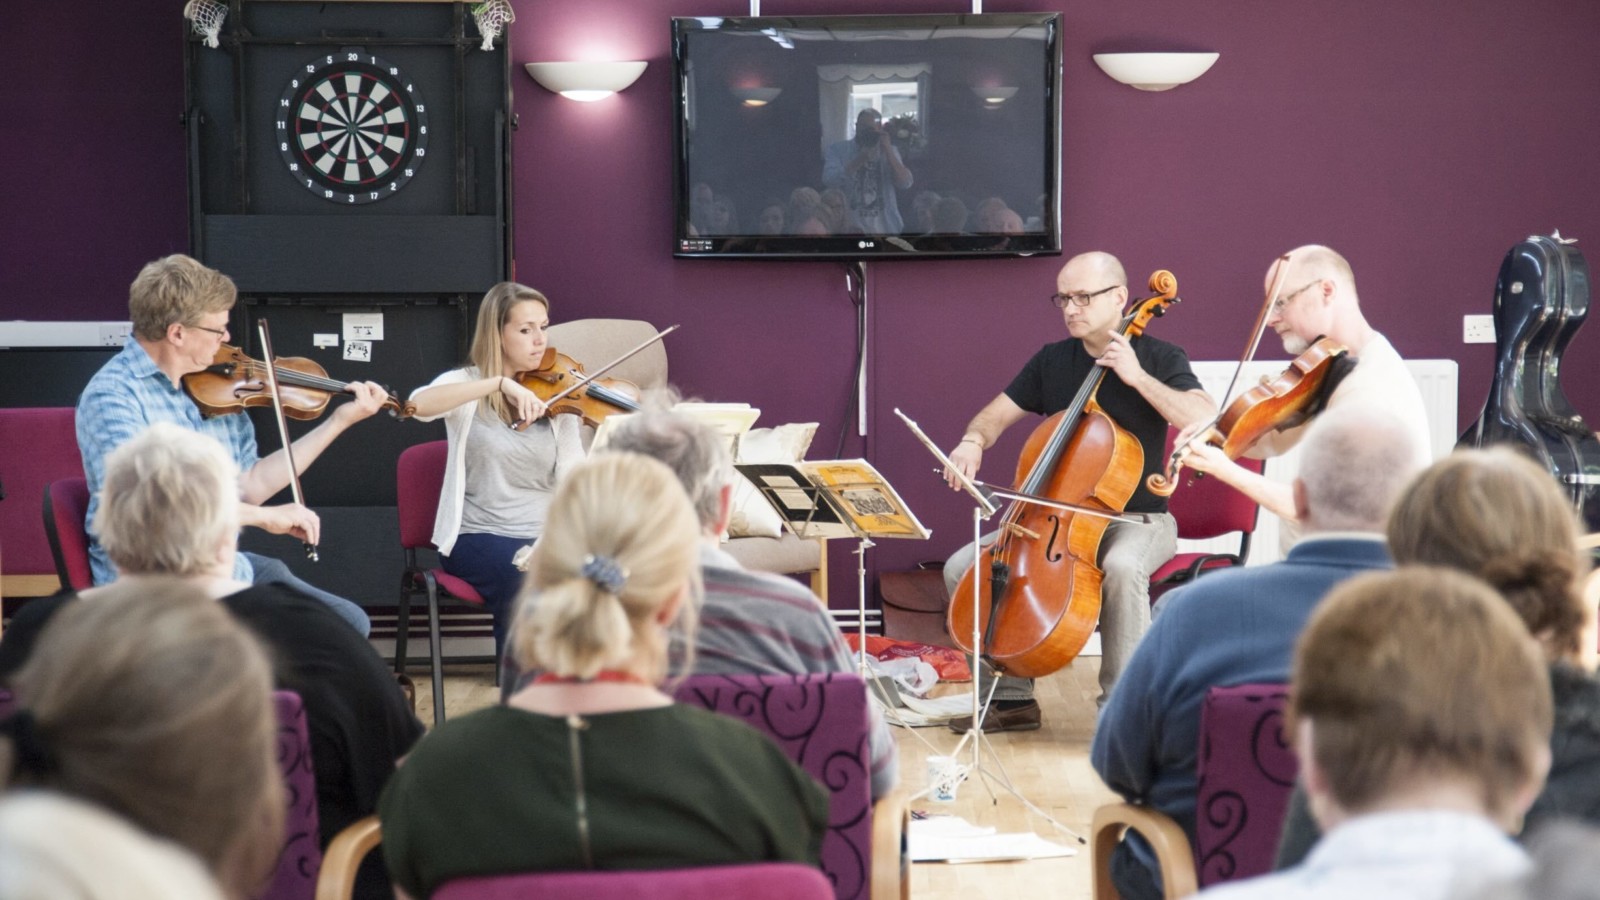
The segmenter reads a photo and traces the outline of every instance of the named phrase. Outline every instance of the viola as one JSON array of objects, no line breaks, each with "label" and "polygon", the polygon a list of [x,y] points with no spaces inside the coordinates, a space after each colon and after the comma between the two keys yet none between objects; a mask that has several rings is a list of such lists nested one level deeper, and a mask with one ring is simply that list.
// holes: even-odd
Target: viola
[{"label": "viola", "polygon": [[[1231,460],[1240,457],[1269,432],[1298,426],[1319,413],[1339,381],[1355,366],[1345,346],[1322,336],[1276,376],[1267,378],[1234,399],[1212,425],[1196,434],[1192,439],[1218,447]],[[1166,472],[1151,475],[1145,484],[1157,496],[1170,496],[1176,488],[1186,446],[1174,449]]]},{"label": "viola", "polygon": [[[1034,503],[1013,503],[1005,513],[994,542],[979,550],[953,595],[947,614],[948,631],[962,649],[982,656],[1007,675],[1038,678],[1061,669],[1081,651],[1099,618],[1103,572],[1097,565],[1099,545],[1111,516],[1120,513],[1137,488],[1145,462],[1140,442],[1108,416],[1094,398],[1107,370],[1096,366],[1068,407],[1045,420],[1028,438],[1017,466],[1016,492],[1103,513],[1068,512]],[[1153,274],[1148,285],[1157,295],[1144,300],[1121,323],[1121,332],[1130,338],[1142,334],[1148,322],[1178,300],[1176,278],[1164,269]],[[981,649],[969,645],[976,615],[986,622]]]},{"label": "viola", "polygon": [[[273,402],[266,365],[233,346],[224,344],[219,347],[211,365],[200,371],[184,375],[181,380],[184,389],[206,417],[238,413],[249,407],[271,407]],[[329,378],[326,371],[312,359],[295,357],[278,357],[272,371],[281,392],[285,416],[299,420],[312,420],[322,416],[333,394],[347,393],[346,383]],[[382,404],[395,418],[409,418],[414,412],[413,404],[403,403],[391,393]]]},{"label": "viola", "polygon": [[[515,373],[514,380],[535,394],[545,404],[550,415],[573,414],[581,416],[584,423],[594,428],[611,414],[637,411],[640,391],[636,385],[621,379],[599,377],[606,372],[678,329],[679,325],[675,324],[664,329],[602,366],[592,375],[585,374],[580,363],[551,347],[547,348],[536,369]],[[532,422],[523,422],[513,426],[520,430],[526,428]]]},{"label": "viola", "polygon": [[516,373],[513,380],[532,392],[546,403],[548,415],[578,414],[586,425],[595,427],[608,416],[616,413],[637,411],[640,391],[636,385],[623,379],[604,377],[592,378],[585,375],[581,364],[552,347],[546,350],[539,366],[535,369]]}]

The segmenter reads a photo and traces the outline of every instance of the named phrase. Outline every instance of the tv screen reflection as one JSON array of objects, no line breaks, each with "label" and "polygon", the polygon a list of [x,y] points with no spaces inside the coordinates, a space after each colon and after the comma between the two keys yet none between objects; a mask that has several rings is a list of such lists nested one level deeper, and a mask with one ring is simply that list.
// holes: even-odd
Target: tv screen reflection
[{"label": "tv screen reflection", "polygon": [[880,16],[674,20],[674,51],[678,89],[676,254],[683,255],[862,257],[881,254],[994,255],[1059,252],[1059,14],[951,16]]}]

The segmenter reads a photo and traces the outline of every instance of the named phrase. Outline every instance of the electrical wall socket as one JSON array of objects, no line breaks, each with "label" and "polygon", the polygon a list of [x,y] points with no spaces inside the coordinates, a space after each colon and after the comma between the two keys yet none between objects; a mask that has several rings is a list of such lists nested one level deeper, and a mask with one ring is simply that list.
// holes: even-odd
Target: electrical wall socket
[{"label": "electrical wall socket", "polygon": [[1496,339],[1493,315],[1465,315],[1463,329],[1463,343],[1494,343]]}]

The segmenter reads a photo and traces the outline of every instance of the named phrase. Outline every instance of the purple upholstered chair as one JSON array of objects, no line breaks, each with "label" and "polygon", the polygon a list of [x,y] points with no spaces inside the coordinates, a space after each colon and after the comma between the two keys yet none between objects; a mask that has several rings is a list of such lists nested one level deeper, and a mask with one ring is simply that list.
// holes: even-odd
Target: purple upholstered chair
[{"label": "purple upholstered chair", "polygon": [[[693,676],[677,685],[677,701],[736,717],[772,738],[798,764],[831,791],[829,829],[822,846],[823,897],[882,900],[906,900],[908,885],[904,839],[908,807],[901,791],[871,800],[868,702],[864,683],[853,673],[798,675]],[[737,882],[714,888],[705,878],[741,877],[741,870],[804,868],[775,864],[755,866],[709,867],[664,872],[544,873],[463,880],[435,892],[435,898],[614,897],[629,900],[674,900],[691,897],[815,897],[808,886],[784,874],[785,890],[806,893],[781,893],[775,888]],[[359,860],[381,841],[381,829],[375,816],[350,825],[329,845],[318,888],[318,900],[341,900],[348,897]]]},{"label": "purple upholstered chair", "polygon": [[702,900],[706,898],[761,898],[765,900],[828,900],[834,896],[828,880],[816,868],[796,863],[762,863],[758,864],[689,868],[670,870],[534,873],[461,879],[444,884],[432,894],[434,900]]},{"label": "purple upholstered chair", "polygon": [[874,804],[870,794],[870,723],[865,685],[853,672],[809,675],[705,675],[686,678],[676,689],[676,700],[737,718],[772,738],[791,758],[831,792],[829,828],[822,845],[821,864],[839,900],[904,897],[907,887],[903,849],[906,811],[903,795],[896,792]]},{"label": "purple upholstered chair", "polygon": [[447,461],[447,441],[441,440],[411,446],[401,453],[397,463],[397,504],[401,541],[406,563],[399,599],[395,648],[395,672],[405,672],[412,597],[419,592],[427,597],[431,671],[435,726],[445,721],[445,702],[442,675],[442,644],[439,615],[439,598],[453,599],[481,607],[486,603],[471,585],[437,567],[424,566],[418,555],[419,550],[436,551],[432,537]]},{"label": "purple upholstered chair", "polygon": [[320,848],[317,800],[304,704],[299,695],[289,691],[274,691],[273,700],[278,722],[277,755],[286,786],[288,804],[285,843],[269,886],[255,900],[312,900],[323,860]]},{"label": "purple upholstered chair", "polygon": [[0,580],[5,598],[54,594],[59,589],[45,532],[39,522],[40,503],[46,485],[61,478],[82,477],[83,469],[75,431],[75,411],[72,407],[0,408],[0,544],[4,549],[4,574]]},{"label": "purple upholstered chair", "polygon": [[1110,879],[1110,854],[1126,828],[1138,830],[1155,849],[1167,898],[1184,897],[1202,887],[1270,872],[1288,798],[1298,772],[1298,762],[1283,731],[1287,687],[1278,683],[1210,688],[1202,706],[1198,766],[1195,845],[1191,851],[1186,834],[1174,820],[1147,807],[1124,804],[1103,805],[1095,814],[1090,832],[1094,862],[1094,898],[1104,900],[1120,897]]},{"label": "purple upholstered chair", "polygon": [[85,526],[90,497],[87,481],[82,476],[55,480],[44,487],[43,510],[44,529],[56,572],[62,586],[78,592],[94,587],[90,556],[90,540]]}]

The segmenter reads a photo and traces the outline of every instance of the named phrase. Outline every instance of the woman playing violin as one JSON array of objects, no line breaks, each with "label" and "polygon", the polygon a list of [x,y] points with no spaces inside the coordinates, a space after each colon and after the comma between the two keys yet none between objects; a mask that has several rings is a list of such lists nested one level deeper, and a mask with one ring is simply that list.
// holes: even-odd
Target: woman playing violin
[{"label": "woman playing violin", "polygon": [[444,373],[411,395],[415,418],[423,422],[444,417],[449,445],[446,468],[433,538],[446,571],[470,583],[485,599],[493,617],[496,646],[499,651],[522,574],[512,564],[513,555],[540,535],[553,491],[565,473],[585,457],[578,415],[546,415],[545,403],[516,380],[516,374],[540,368],[547,347],[550,301],[538,290],[505,281],[487,291],[480,308],[467,365]]},{"label": "woman playing violin", "polygon": [[[1418,386],[1396,350],[1385,337],[1370,326],[1361,311],[1350,264],[1340,254],[1325,246],[1308,245],[1296,249],[1273,263],[1266,275],[1266,291],[1274,294],[1265,324],[1278,334],[1287,352],[1299,355],[1324,335],[1347,348],[1358,361],[1352,373],[1337,384],[1324,409],[1362,404],[1389,411],[1410,425],[1419,465],[1426,466],[1432,458],[1426,413]],[[1217,477],[1289,523],[1296,520],[1292,488],[1237,465],[1215,447],[1196,440],[1182,459],[1185,467]],[[1246,453],[1253,458],[1268,458],[1286,453],[1300,442],[1307,425],[1303,425],[1265,436]],[[1292,538],[1291,529],[1285,531],[1286,545]],[[1193,429],[1185,429],[1180,445]]]},{"label": "woman playing violin", "polygon": [[[88,515],[91,537],[109,453],[156,422],[168,422],[217,438],[240,467],[240,523],[274,533],[290,534],[315,544],[320,522],[315,513],[301,504],[260,505],[290,484],[288,457],[283,450],[258,458],[255,430],[247,415],[204,416],[181,386],[183,377],[209,368],[228,335],[229,314],[238,298],[233,280],[185,255],[172,255],[145,265],[130,287],[129,310],[133,333],[125,347],[91,378],[76,407],[76,433],[91,496]],[[346,429],[380,410],[388,394],[372,382],[352,382],[344,387],[354,397],[293,443],[294,465],[302,472]],[[326,603],[365,635],[371,623],[357,604],[315,588],[292,575],[283,561],[242,551],[236,559],[234,578],[253,583],[285,583]],[[116,568],[97,542],[90,545],[95,583],[106,584],[116,577]]]}]

